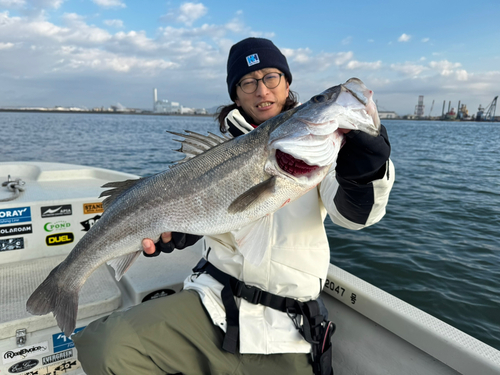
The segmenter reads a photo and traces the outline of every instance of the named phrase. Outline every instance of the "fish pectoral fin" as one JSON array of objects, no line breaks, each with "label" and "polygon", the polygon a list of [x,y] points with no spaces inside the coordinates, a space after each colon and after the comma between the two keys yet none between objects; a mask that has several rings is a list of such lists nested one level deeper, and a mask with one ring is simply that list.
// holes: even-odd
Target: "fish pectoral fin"
[{"label": "fish pectoral fin", "polygon": [[260,265],[269,246],[271,235],[271,215],[267,215],[236,231],[232,231],[234,238],[239,250],[246,260],[257,267]]},{"label": "fish pectoral fin", "polygon": [[134,262],[137,258],[142,252],[142,250],[138,250],[138,251],[127,254],[117,258],[111,260],[106,263],[113,268],[115,272],[115,277],[118,282],[121,278]]},{"label": "fish pectoral fin", "polygon": [[274,193],[277,176],[274,176],[269,179],[251,188],[242,194],[233,201],[228,208],[228,212],[231,214],[239,213],[244,211],[254,204],[264,200],[268,198],[270,194]]},{"label": "fish pectoral fin", "polygon": [[134,186],[140,181],[144,180],[146,178],[139,178],[139,179],[120,181],[110,182],[105,184],[100,187],[105,188],[111,188],[111,189],[104,191],[100,194],[99,198],[106,197],[103,202],[103,209],[106,210],[116,198],[117,198],[124,192],[130,188]]}]

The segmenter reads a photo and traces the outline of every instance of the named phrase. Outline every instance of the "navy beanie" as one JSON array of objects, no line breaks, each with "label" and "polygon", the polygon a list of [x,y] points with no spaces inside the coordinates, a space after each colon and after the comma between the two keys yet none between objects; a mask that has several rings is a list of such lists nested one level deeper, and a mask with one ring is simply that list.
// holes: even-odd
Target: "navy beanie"
[{"label": "navy beanie", "polygon": [[262,38],[255,38],[251,37],[243,40],[232,46],[230,50],[227,65],[227,84],[230,97],[233,102],[236,98],[236,85],[243,76],[254,71],[266,68],[276,68],[283,72],[288,82],[292,83],[292,78],[286,58],[274,44],[270,40]]}]

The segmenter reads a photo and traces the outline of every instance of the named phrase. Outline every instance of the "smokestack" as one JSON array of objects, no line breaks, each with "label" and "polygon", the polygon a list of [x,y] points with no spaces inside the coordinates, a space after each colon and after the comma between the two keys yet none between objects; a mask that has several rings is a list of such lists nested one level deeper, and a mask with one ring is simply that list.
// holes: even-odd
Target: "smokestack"
[{"label": "smokestack", "polygon": [[451,101],[449,101],[448,112],[449,113],[451,109]]},{"label": "smokestack", "polygon": [[157,90],[155,87],[153,90],[153,97],[154,103],[152,104],[156,104],[157,100]]},{"label": "smokestack", "polygon": [[442,116],[444,116],[445,104],[445,100],[443,101]]}]

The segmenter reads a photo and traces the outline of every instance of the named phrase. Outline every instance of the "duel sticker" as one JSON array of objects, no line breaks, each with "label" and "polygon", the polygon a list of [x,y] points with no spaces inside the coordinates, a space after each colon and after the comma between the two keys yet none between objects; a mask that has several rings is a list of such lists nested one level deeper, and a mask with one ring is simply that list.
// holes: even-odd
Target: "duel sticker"
[{"label": "duel sticker", "polygon": [[70,243],[74,241],[74,237],[73,233],[69,232],[68,232],[63,233],[50,235],[46,237],[46,245],[49,246],[53,246],[62,245]]}]

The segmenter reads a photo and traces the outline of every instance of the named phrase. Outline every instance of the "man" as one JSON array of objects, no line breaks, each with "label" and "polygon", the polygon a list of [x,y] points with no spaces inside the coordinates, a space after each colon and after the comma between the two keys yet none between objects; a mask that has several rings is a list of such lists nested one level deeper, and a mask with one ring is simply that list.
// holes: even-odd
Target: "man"
[{"label": "man", "polygon": [[[328,212],[335,224],[358,230],[379,221],[383,217],[394,178],[394,169],[389,159],[390,147],[385,127],[380,134],[377,138],[353,130],[345,135],[346,142],[339,155],[336,167],[331,169],[320,186],[274,213],[270,221],[272,237],[259,265],[253,264],[240,252],[237,242],[238,231],[205,237],[203,260],[186,280],[183,291],[175,295],[141,304],[129,310],[93,322],[83,331],[73,336],[83,368],[89,375],[100,374],[313,374],[310,356],[312,342],[297,330],[309,319],[302,306],[321,306],[316,301],[324,285],[329,264],[330,251],[323,222]],[[234,103],[223,108],[218,116],[221,129],[235,136],[247,133],[267,120],[298,104],[290,87],[292,76],[285,57],[270,40],[259,38],[247,38],[234,45],[230,50],[227,67],[228,92]],[[200,236],[178,233],[164,233],[156,246],[150,238],[143,241],[144,252],[150,256],[183,248],[199,240]],[[241,289],[252,291],[257,298],[249,300],[240,297]]]}]

